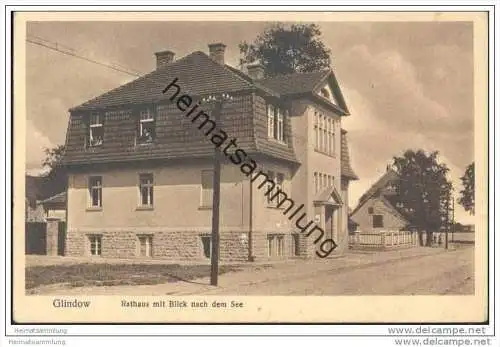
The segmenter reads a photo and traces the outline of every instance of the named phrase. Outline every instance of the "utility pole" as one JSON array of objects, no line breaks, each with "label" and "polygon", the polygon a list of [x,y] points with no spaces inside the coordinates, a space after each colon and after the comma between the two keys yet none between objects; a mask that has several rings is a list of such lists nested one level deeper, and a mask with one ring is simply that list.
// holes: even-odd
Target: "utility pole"
[{"label": "utility pole", "polygon": [[[212,221],[211,246],[211,267],[210,284],[214,286],[218,286],[219,264],[220,236],[219,230],[220,226],[220,192],[221,170],[221,148],[215,145],[214,150],[213,181]],[[232,100],[232,96],[224,93],[225,94],[211,95],[201,99],[205,102],[210,102],[214,105],[211,113],[213,117],[216,127],[220,127],[221,114],[224,100]]]},{"label": "utility pole", "polygon": [[[214,286],[218,286],[219,260],[219,236],[220,214],[220,190],[221,168],[221,152],[220,147],[215,146],[214,149],[213,183],[213,192],[212,215],[211,253],[211,275],[210,284]],[[215,124],[219,125],[222,106],[222,100],[216,100],[214,107],[213,113]]]},{"label": "utility pole", "polygon": [[454,215],[455,205],[455,201],[453,195],[452,198],[452,223],[451,225],[452,229],[451,233],[452,237],[452,242],[454,242],[455,223]]},{"label": "utility pole", "polygon": [[446,220],[445,239],[445,249],[448,249],[448,234],[450,223],[450,217],[449,219],[450,211],[450,198],[451,192],[447,194],[446,209]]}]

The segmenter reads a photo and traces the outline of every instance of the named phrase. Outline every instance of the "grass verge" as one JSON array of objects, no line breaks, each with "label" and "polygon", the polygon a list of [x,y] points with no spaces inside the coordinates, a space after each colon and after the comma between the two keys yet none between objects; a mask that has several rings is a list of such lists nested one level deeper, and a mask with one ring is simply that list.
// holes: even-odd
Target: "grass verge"
[{"label": "grass verge", "polygon": [[[169,264],[101,264],[83,263],[85,264],[65,265],[33,266],[25,269],[25,288],[29,290],[40,286],[53,284],[64,283],[71,287],[106,286],[133,285],[151,285],[171,282],[184,281],[191,281],[198,278],[210,276],[210,265],[191,265]],[[241,270],[239,267],[231,265],[224,265],[219,267],[219,274]]]}]

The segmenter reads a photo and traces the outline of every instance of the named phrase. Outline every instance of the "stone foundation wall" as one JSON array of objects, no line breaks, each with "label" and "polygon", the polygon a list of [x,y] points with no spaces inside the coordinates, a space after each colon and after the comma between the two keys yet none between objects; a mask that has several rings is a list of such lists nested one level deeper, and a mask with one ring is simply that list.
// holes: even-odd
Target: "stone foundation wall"
[{"label": "stone foundation wall", "polygon": [[[196,231],[172,231],[124,230],[105,230],[99,231],[73,230],[68,230],[66,242],[66,255],[75,257],[90,256],[90,244],[89,237],[93,235],[101,235],[101,256],[109,258],[140,258],[138,250],[139,240],[139,236],[150,236],[152,240],[152,258],[168,259],[175,260],[198,260],[209,259],[204,255],[203,248],[202,236],[209,236],[211,233]],[[220,261],[246,261],[248,258],[248,243],[242,235],[241,231],[224,231],[220,233]]]}]

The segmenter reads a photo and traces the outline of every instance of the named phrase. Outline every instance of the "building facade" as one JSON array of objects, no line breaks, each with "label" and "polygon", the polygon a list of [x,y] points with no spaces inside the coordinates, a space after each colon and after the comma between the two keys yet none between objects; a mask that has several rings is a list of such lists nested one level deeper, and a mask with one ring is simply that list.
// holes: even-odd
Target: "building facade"
[{"label": "building facade", "polygon": [[394,183],[398,178],[397,174],[393,169],[388,169],[377,182],[370,187],[366,193],[362,195],[357,206],[352,212],[350,216],[353,222],[357,224],[357,229],[362,232],[398,231],[407,228],[410,224],[408,219],[396,204],[393,198],[395,193]]},{"label": "building facade", "polygon": [[[71,109],[63,164],[68,172],[66,255],[135,258],[149,257],[188,260],[210,259],[211,238],[214,150],[216,143],[223,153],[220,190],[220,258],[224,261],[264,260],[297,257],[330,256],[343,252],[347,246],[347,205],[349,181],[357,178],[349,164],[346,133],[341,127],[342,118],[349,114],[334,74],[328,71],[264,78],[263,67],[258,65],[249,66],[245,73],[224,63],[224,44],[209,45],[209,55],[196,51],[176,61],[171,51],[156,52],[157,68],[151,73]],[[232,96],[220,104],[220,115],[214,130],[211,120],[217,111],[213,103],[206,101],[221,95]],[[316,229],[312,235],[296,226],[307,224],[306,219],[316,223],[322,230]],[[330,251],[325,243],[318,241],[320,234],[323,239],[332,238],[337,246]]]}]

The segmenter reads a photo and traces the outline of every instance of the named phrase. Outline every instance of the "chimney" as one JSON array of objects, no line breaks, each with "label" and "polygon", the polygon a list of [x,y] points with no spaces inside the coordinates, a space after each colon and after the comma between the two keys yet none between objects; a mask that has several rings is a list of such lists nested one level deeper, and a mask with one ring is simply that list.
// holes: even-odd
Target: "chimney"
[{"label": "chimney", "polygon": [[211,59],[212,59],[219,64],[223,65],[225,64],[224,57],[226,45],[222,43],[214,43],[208,45],[209,49],[209,55]]},{"label": "chimney", "polygon": [[260,63],[255,63],[247,66],[248,74],[252,79],[256,80],[261,79],[265,77],[264,68],[264,66]]},{"label": "chimney", "polygon": [[158,52],[155,53],[156,59],[156,68],[158,69],[174,61],[175,53],[171,51],[167,50],[164,51]]}]

